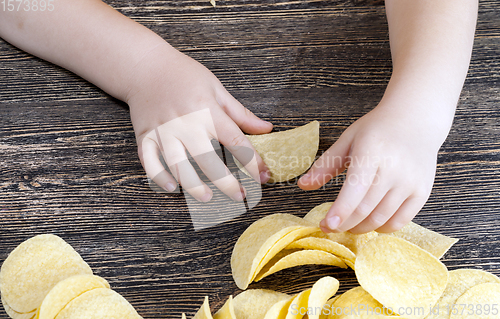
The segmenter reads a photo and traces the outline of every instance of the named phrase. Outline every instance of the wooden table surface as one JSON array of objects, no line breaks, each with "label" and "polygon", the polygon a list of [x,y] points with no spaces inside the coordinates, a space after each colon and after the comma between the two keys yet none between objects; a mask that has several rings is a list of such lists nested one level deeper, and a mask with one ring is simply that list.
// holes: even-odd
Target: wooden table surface
[{"label": "wooden table surface", "polygon": [[[228,296],[240,293],[232,279],[230,265],[231,251],[239,235],[255,220],[274,212],[290,213],[302,216],[314,206],[335,198],[341,185],[336,183],[319,191],[302,191],[297,186],[284,184],[264,187],[262,201],[248,212],[228,222],[197,231],[193,228],[184,196],[157,194],[149,188],[137,155],[134,135],[126,106],[70,72],[34,57],[0,40],[0,263],[22,241],[37,234],[50,233],[59,235],[72,245],[99,275],[105,278],[146,318],[179,318],[182,312],[193,315],[207,294],[213,311],[222,305]],[[178,1],[109,0],[108,4],[158,33],[174,46],[202,63],[215,73],[231,93],[256,114],[274,123],[276,130],[290,129],[316,119],[321,122],[320,152],[325,151],[351,123],[374,107],[380,99],[391,73],[388,33],[383,1],[369,0],[274,0],[266,1],[246,0],[218,1],[215,9],[206,1]],[[468,267],[482,269],[500,275],[500,113],[498,109],[500,101],[500,1],[485,0],[480,3],[479,19],[471,65],[450,135],[440,150],[435,185],[430,199],[415,220],[419,224],[461,240],[442,258],[449,269]],[[338,277],[343,292],[357,284],[353,271],[321,266],[306,266],[283,271],[251,286],[294,293],[311,286],[314,281],[327,274]],[[2,310],[0,318],[8,318]]]}]

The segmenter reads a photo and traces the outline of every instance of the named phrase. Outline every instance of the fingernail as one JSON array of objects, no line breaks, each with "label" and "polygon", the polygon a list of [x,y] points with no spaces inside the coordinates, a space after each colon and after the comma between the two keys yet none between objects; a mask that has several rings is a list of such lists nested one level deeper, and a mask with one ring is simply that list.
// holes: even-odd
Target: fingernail
[{"label": "fingernail", "polygon": [[236,201],[243,201],[243,200],[245,196],[244,192],[242,191],[244,190],[239,190],[241,191],[236,192],[231,198]]},{"label": "fingernail", "polygon": [[165,189],[170,192],[172,192],[176,189],[176,185],[175,185],[172,183],[168,183],[165,185]]},{"label": "fingernail", "polygon": [[262,172],[261,171],[259,178],[260,176],[260,180],[261,184],[263,184],[269,181],[270,177],[271,174],[269,170],[267,170]]},{"label": "fingernail", "polygon": [[324,233],[328,233],[332,232],[328,227],[326,224],[326,223],[325,219],[324,219],[320,221],[319,225],[321,229]]},{"label": "fingernail", "polygon": [[212,196],[212,194],[208,192],[206,193],[199,199],[203,202],[207,202],[211,200]]},{"label": "fingernail", "polygon": [[337,216],[331,216],[333,217],[328,217],[326,220],[327,226],[332,230],[336,230],[340,224],[340,218]]}]

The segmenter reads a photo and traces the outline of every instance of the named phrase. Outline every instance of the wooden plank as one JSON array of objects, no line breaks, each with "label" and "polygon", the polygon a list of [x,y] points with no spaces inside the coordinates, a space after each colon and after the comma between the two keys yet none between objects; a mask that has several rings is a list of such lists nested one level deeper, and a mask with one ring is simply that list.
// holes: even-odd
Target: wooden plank
[{"label": "wooden plank", "polygon": [[[0,262],[23,240],[40,233],[53,233],[61,236],[75,248],[99,275],[109,280],[113,288],[125,296],[145,318],[179,318],[182,312],[193,315],[207,294],[213,310],[221,306],[229,295],[239,293],[231,277],[229,260],[234,243],[247,226],[257,219],[276,211],[302,215],[315,205],[334,199],[341,186],[341,178],[319,191],[303,192],[292,183],[264,187],[262,201],[249,212],[212,228],[194,231],[183,194],[164,196],[149,189],[136,153],[135,139],[126,106],[69,72],[22,52],[0,40],[0,257]],[[209,67],[239,100],[263,118],[273,121],[277,130],[295,127],[314,119],[322,121],[320,151],[325,151],[351,123],[374,107],[380,99],[391,72],[390,53],[382,1],[218,1],[215,9],[206,1],[108,1],[122,12],[153,29],[172,44]],[[450,135],[439,153],[436,180],[432,196],[415,221],[432,229],[462,239],[443,259],[450,269],[461,267],[481,268],[500,275],[500,193],[500,139],[498,105],[500,101],[498,82],[500,75],[499,15],[500,5],[497,1],[481,1],[478,28],[471,66]],[[284,271],[251,286],[294,293],[306,288],[323,275],[330,274],[341,280],[341,292],[357,285],[353,271],[327,267],[307,266]],[[8,318],[1,310],[0,318]]]}]

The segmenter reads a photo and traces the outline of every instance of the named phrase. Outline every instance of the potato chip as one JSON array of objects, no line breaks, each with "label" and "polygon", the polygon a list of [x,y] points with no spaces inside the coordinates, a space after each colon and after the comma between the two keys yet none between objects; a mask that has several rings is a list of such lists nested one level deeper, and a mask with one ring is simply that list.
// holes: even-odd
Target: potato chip
[{"label": "potato chip", "polygon": [[[391,318],[396,318],[391,316],[391,311],[387,308],[386,308],[376,300],[367,292],[361,287],[355,287],[342,294],[334,300],[330,308],[326,309],[324,312],[328,314],[328,319],[356,318],[360,319]],[[403,317],[396,317],[399,318]]]},{"label": "potato chip", "polygon": [[84,319],[95,318],[118,319],[137,319],[142,318],[130,304],[123,297],[113,290],[105,288],[97,288],[86,292],[74,299],[59,313],[55,319]]},{"label": "potato chip", "polygon": [[3,264],[0,271],[0,288],[2,297],[6,304],[14,311],[20,313],[25,313],[34,311],[38,308],[49,291],[60,281],[74,275],[85,274],[91,275],[92,271],[88,265],[74,249],[62,239],[54,235],[46,234],[33,237],[23,242],[11,252]]},{"label": "potato chip", "polygon": [[321,250],[298,250],[293,249],[289,250],[284,250],[279,253],[264,266],[259,274],[255,278],[255,282],[274,273],[284,269],[302,265],[307,265],[318,264],[335,266],[343,268],[347,268],[346,264],[337,256]]},{"label": "potato chip", "polygon": [[286,316],[285,319],[299,319],[303,317],[307,314],[307,306],[311,290],[312,289],[308,289],[303,291],[294,297],[291,303]]},{"label": "potato chip", "polygon": [[396,237],[404,239],[416,245],[429,252],[439,259],[459,240],[438,233],[430,230],[417,224],[411,222],[400,230],[393,233],[388,234]]},{"label": "potato chip", "polygon": [[202,305],[194,316],[193,319],[212,319],[212,315],[210,310],[208,296],[205,296],[204,301]]},{"label": "potato chip", "polygon": [[306,249],[321,250],[332,254],[339,257],[350,261],[354,263],[356,257],[354,253],[348,248],[343,245],[333,241],[325,238],[306,237],[304,238],[298,239],[288,245],[285,249]]},{"label": "potato chip", "polygon": [[231,294],[223,306],[213,315],[213,319],[236,319],[236,316],[234,310],[233,299]]},{"label": "potato chip", "polygon": [[[247,137],[268,167],[271,173],[271,177],[269,183],[283,182],[294,178],[305,172],[310,167],[314,160],[319,146],[319,121],[314,121],[302,126],[290,130],[259,135],[247,135]],[[236,163],[241,170],[242,165],[235,160]],[[242,169],[248,176],[248,171]]]},{"label": "potato chip", "polygon": [[406,240],[391,236],[380,236],[371,240],[362,247],[358,253],[355,265],[355,271],[358,281],[363,288],[382,304],[395,312],[408,318],[424,318],[430,311],[430,307],[436,303],[445,289],[448,281],[448,272],[446,266],[439,261],[435,256]]},{"label": "potato chip", "polygon": [[283,300],[287,300],[291,297],[287,294],[265,289],[251,289],[244,291],[235,297],[233,301],[235,316],[239,319],[262,319],[270,308],[275,304]]},{"label": "potato chip", "polygon": [[450,311],[457,303],[457,299],[469,289],[477,285],[485,283],[500,283],[500,278],[499,278],[493,274],[480,270],[474,269],[458,269],[449,272],[449,279],[445,290],[430,314],[425,318],[432,319],[449,319]]},{"label": "potato chip", "polygon": [[182,313],[181,318],[182,319],[186,319],[186,317],[185,313]]},{"label": "potato chip", "polygon": [[35,310],[27,313],[19,313],[13,310],[12,309],[3,299],[3,296],[2,298],[2,302],[4,309],[9,316],[10,317],[14,319],[30,319],[35,318],[36,314],[36,312]]},{"label": "potato chip", "polygon": [[93,275],[74,275],[76,276],[69,277],[56,284],[45,297],[37,313],[37,319],[53,319],[70,301],[87,291],[98,288],[110,288],[108,282],[103,278]]},{"label": "potato chip", "polygon": [[334,303],[341,295],[338,295],[330,299],[324,304],[323,309],[319,317],[319,319],[328,319],[328,316],[331,312],[332,306]]},{"label": "potato chip", "polygon": [[324,306],[328,299],[334,295],[337,291],[339,287],[339,281],[334,278],[329,276],[325,276],[316,282],[311,289],[311,292],[308,299],[308,319],[319,319],[324,309],[323,305]]},{"label": "potato chip", "polygon": [[[318,232],[310,235],[313,237],[327,238],[342,245],[346,247],[350,250],[355,254],[357,254],[359,248],[366,244],[370,240],[378,236],[378,232],[372,231],[364,234],[353,234],[349,232],[334,233],[330,233],[326,234],[322,232]],[[315,207],[304,216],[303,219],[306,220],[319,227],[320,221],[324,219],[333,202],[326,202]]]},{"label": "potato chip", "polygon": [[285,319],[292,301],[294,297],[290,297],[287,299],[281,300],[274,304],[266,313],[264,317],[264,319]]},{"label": "potato chip", "polygon": [[452,310],[451,313],[450,319],[466,319],[470,318],[481,319],[496,319],[500,318],[499,306],[500,302],[500,284],[496,283],[484,283],[475,286],[466,291],[463,295],[458,298],[456,305],[456,311]]},{"label": "potato chip", "polygon": [[249,284],[266,263],[291,242],[297,238],[302,237],[319,230],[318,228],[298,217],[288,214],[272,214],[256,221],[245,230],[236,243],[232,252],[231,261],[232,275],[238,287],[243,290],[247,288]]},{"label": "potato chip", "polygon": [[303,219],[308,221],[314,224],[319,226],[320,221],[324,219],[327,213],[331,207],[333,203],[334,202],[326,202],[324,203],[316,206],[307,213],[303,218]]}]

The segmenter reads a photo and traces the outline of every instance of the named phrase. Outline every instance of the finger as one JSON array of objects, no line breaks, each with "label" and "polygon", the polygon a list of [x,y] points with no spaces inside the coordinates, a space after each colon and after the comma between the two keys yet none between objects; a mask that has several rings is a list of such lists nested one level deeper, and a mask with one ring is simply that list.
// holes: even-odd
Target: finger
[{"label": "finger", "polygon": [[298,185],[301,189],[308,190],[314,190],[319,188],[325,184],[334,177],[338,175],[345,170],[351,143],[351,140],[343,135],[314,163],[309,171],[298,180]]},{"label": "finger", "polygon": [[227,115],[221,113],[221,117],[218,117],[218,121],[216,126],[218,129],[217,133],[219,140],[247,170],[253,178],[261,183],[266,183],[270,177],[270,172],[266,165],[253,146],[250,142],[233,121],[229,119]]},{"label": "finger", "polygon": [[426,197],[412,196],[405,200],[403,204],[399,208],[393,216],[382,226],[376,229],[377,232],[386,233],[390,233],[401,229],[413,219],[421,209],[424,205],[427,199]]},{"label": "finger", "polygon": [[142,140],[138,149],[140,159],[148,177],[154,181],[157,185],[170,192],[174,191],[177,187],[177,183],[175,179],[166,171],[164,166],[160,160],[160,150],[156,142],[146,137]]},{"label": "finger", "polygon": [[[194,156],[193,157],[195,161],[203,172],[213,184],[225,194],[236,201],[242,201],[245,196],[245,191],[243,187],[231,173],[224,163],[212,147],[212,151]],[[199,149],[199,145],[186,145],[189,152],[193,150]],[[211,143],[208,137],[204,140],[200,140],[197,144],[204,143]]]},{"label": "finger", "polygon": [[[377,174],[371,186],[366,195],[355,209],[351,215],[343,222],[341,227],[337,227],[339,231],[345,231],[350,230],[365,222],[373,213],[376,208],[384,201],[387,196],[389,189],[389,187],[385,185],[377,185],[378,176]],[[399,206],[392,211],[394,212]],[[371,230],[378,228],[376,227]]]},{"label": "finger", "polygon": [[342,225],[358,206],[366,195],[374,180],[378,169],[378,163],[371,162],[367,156],[353,156],[352,161],[347,171],[346,178],[337,198],[328,212],[322,225],[332,231],[340,232],[342,228]]},{"label": "finger", "polygon": [[221,106],[225,112],[241,129],[243,131],[249,134],[260,134],[272,132],[271,131],[273,127],[272,123],[263,120],[258,117],[245,107],[237,100],[223,88],[224,92],[219,95],[218,101]]},{"label": "finger", "polygon": [[401,194],[401,193],[393,189],[392,188],[366,219],[356,226],[348,230],[352,233],[359,234],[369,232],[377,229],[383,225],[396,213],[403,203],[408,197]]},{"label": "finger", "polygon": [[165,137],[159,138],[161,151],[163,149],[163,155],[171,173],[183,188],[192,196],[199,201],[204,202],[208,202],[212,197],[212,192],[206,184],[202,182],[189,160],[186,153],[184,146],[181,141],[171,136]]}]

